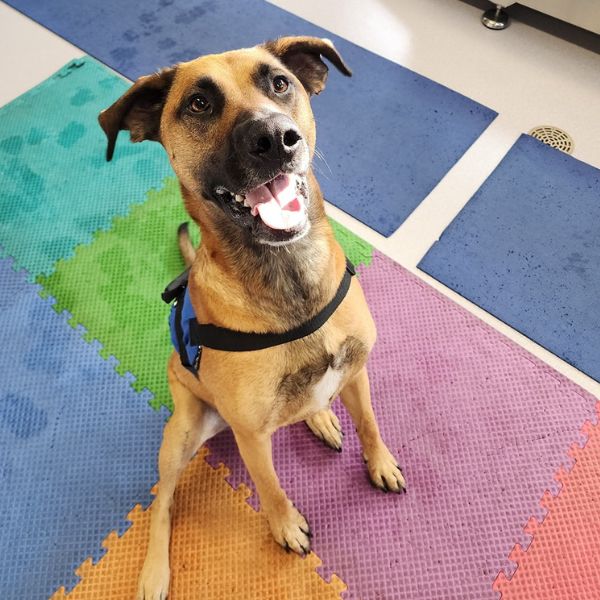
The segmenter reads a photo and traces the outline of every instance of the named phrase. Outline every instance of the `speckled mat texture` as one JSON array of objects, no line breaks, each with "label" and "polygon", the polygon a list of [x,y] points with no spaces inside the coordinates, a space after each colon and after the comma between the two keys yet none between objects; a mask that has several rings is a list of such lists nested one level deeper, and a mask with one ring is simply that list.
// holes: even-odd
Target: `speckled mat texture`
[{"label": "speckled mat texture", "polygon": [[71,588],[78,580],[74,569],[90,555],[96,560],[102,555],[101,540],[113,530],[124,531],[127,525],[125,516],[137,502],[147,506],[151,500],[150,489],[156,480],[156,458],[166,411],[156,412],[148,407],[148,393],[140,394],[133,391],[128,381],[116,373],[113,365],[99,356],[97,347],[82,340],[82,332],[68,327],[65,316],[54,312],[49,303],[39,297],[37,286],[29,284],[25,271],[16,272],[8,259],[0,259],[0,482],[0,586],[3,598],[9,600],[36,600],[47,598],[61,585]]},{"label": "speckled mat texture", "polygon": [[336,205],[384,235],[392,234],[447,173],[497,115],[494,111],[406,68],[380,57],[263,0],[149,0],[144,3],[118,0],[78,0],[76,10],[70,0],[8,0],[11,5],[132,80],[177,62],[190,60],[200,55],[247,47],[284,35],[314,35],[332,39],[354,72],[352,79],[347,79],[331,68],[327,88],[313,103],[318,125],[318,146],[325,160],[317,162],[325,195]]},{"label": "speckled mat texture", "polygon": [[[578,437],[583,423],[594,416],[595,399],[387,258],[376,252],[369,268],[360,268],[360,278],[380,335],[369,363],[374,406],[384,438],[398,458],[408,481],[407,495],[384,494],[369,486],[354,429],[343,408],[336,406],[346,435],[342,454],[329,450],[301,424],[277,432],[274,447],[276,468],[285,489],[310,521],[314,534],[314,549],[322,560],[324,576],[334,571],[348,584],[347,599],[478,600],[497,597],[491,586],[500,569],[512,569],[507,557],[515,542],[527,539],[522,529],[532,512],[540,516],[539,499],[553,481],[553,475],[566,459],[566,450]],[[209,442],[212,463],[224,462],[232,470],[230,480],[234,486],[243,481],[252,486],[229,431]]]},{"label": "speckled mat texture", "polygon": [[[170,600],[222,600],[233,599],[258,600],[335,600],[346,587],[335,575],[328,584],[315,572],[320,563],[314,552],[304,559],[284,552],[273,540],[265,519],[250,508],[246,502],[249,491],[244,485],[234,492],[223,479],[228,473],[225,467],[213,469],[205,463],[205,448],[192,462],[183,474],[176,491],[173,507],[173,528],[171,542],[171,578]],[[133,600],[147,545],[150,512],[137,507],[127,518],[134,524],[123,536],[110,535],[103,545],[108,551],[96,566],[88,562],[77,570],[83,581],[69,594],[59,591],[51,600]]]},{"label": "speckled mat texture", "polygon": [[97,121],[99,112],[114,102],[128,87],[128,83],[109,69],[87,56],[70,62],[48,79],[0,109],[0,241],[5,254],[14,258],[17,268],[26,268],[32,278],[39,274],[50,274],[57,260],[70,256],[77,245],[90,242],[95,231],[108,228],[114,215],[127,213],[131,205],[143,201],[147,190],[160,184],[163,178],[172,172],[163,150],[158,144],[133,144],[128,141],[126,132],[121,134],[115,158],[111,164],[105,161],[106,138]]},{"label": "speckled mat texture", "polygon": [[600,238],[598,227],[600,220],[600,170],[552,148],[529,136],[523,135],[422,260],[418,267],[596,380],[600,381]]}]

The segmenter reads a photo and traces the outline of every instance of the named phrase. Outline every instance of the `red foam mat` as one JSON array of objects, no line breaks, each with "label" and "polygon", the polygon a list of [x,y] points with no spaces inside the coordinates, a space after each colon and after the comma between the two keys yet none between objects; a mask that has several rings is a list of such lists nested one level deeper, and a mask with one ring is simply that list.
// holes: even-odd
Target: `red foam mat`
[{"label": "red foam mat", "polygon": [[[593,425],[589,423],[583,428],[588,437],[587,444],[582,448],[574,445],[569,454],[576,461],[571,471],[560,470],[556,477],[562,487],[556,498],[547,493],[541,503],[549,512],[541,523],[532,518],[525,529],[534,536],[526,551],[517,545],[509,557],[517,563],[517,569],[510,580],[501,572],[493,586],[501,595],[502,600],[600,600],[600,424]],[[596,410],[600,418],[600,402]]]}]

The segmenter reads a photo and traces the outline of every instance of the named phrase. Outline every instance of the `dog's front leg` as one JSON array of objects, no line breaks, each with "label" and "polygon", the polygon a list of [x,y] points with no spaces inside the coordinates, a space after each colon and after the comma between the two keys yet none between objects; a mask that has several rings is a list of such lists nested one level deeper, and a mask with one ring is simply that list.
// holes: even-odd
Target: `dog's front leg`
[{"label": "dog's front leg", "polygon": [[301,555],[307,554],[310,550],[310,541],[311,533],[307,521],[288,498],[285,492],[281,487],[272,460],[272,451],[271,434],[250,432],[232,428],[242,457],[256,487],[261,505],[261,510],[265,513],[275,540],[287,550],[292,550]]},{"label": "dog's front leg", "polygon": [[139,579],[137,600],[163,600],[167,598],[170,580],[169,549],[171,526],[170,510],[177,481],[183,470],[201,445],[210,438],[227,426],[216,411],[196,397],[179,381],[174,373],[169,368],[169,385],[175,407],[174,414],[165,426],[159,457],[159,481],[157,495],[151,507],[151,518],[148,548],[146,558]]},{"label": "dog's front leg", "polygon": [[406,491],[406,484],[404,478],[395,458],[382,440],[372,407],[367,369],[365,365],[353,379],[349,381],[339,394],[342,402],[350,414],[356,428],[372,483],[377,487],[385,491],[402,492]]}]

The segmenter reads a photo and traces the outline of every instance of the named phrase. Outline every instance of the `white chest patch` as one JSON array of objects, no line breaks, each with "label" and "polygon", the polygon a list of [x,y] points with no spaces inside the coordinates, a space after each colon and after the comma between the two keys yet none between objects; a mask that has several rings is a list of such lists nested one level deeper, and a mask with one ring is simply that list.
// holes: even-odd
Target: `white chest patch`
[{"label": "white chest patch", "polygon": [[343,370],[335,370],[329,367],[323,377],[313,387],[312,392],[313,400],[316,410],[322,410],[329,407],[330,400],[338,391],[344,373]]}]

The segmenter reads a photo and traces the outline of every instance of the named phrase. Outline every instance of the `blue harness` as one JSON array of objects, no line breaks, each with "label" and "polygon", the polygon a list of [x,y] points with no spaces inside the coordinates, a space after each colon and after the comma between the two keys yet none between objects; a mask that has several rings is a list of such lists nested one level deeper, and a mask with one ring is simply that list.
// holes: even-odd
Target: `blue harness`
[{"label": "blue harness", "polygon": [[346,258],[346,270],[336,293],[332,300],[316,315],[296,328],[282,333],[265,333],[243,332],[220,327],[210,324],[199,324],[192,306],[188,286],[189,269],[170,283],[162,294],[162,299],[168,304],[173,303],[169,317],[171,340],[175,349],[179,354],[182,365],[197,376],[203,347],[231,352],[251,351],[263,349],[283,344],[308,336],[320,328],[331,316],[344,299],[350,286],[351,279],[355,274],[355,269],[350,261]]},{"label": "blue harness", "polygon": [[[172,344],[179,354],[183,366],[191,370],[195,375],[198,372],[201,353],[201,346],[192,342],[191,330],[190,323],[197,320],[193,308],[187,283],[188,270],[184,274],[185,280],[182,290],[179,284],[180,291],[173,303],[169,316],[169,324]],[[174,281],[176,282],[182,277],[181,276]]]}]

